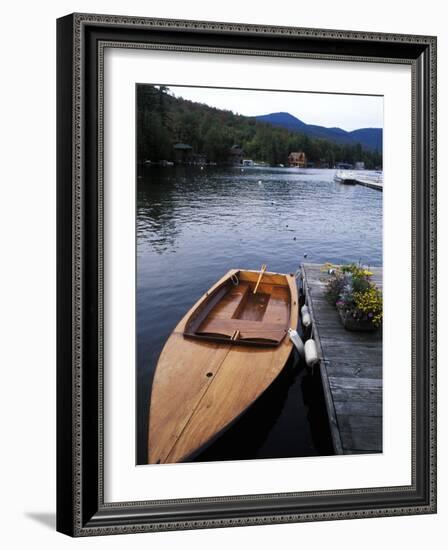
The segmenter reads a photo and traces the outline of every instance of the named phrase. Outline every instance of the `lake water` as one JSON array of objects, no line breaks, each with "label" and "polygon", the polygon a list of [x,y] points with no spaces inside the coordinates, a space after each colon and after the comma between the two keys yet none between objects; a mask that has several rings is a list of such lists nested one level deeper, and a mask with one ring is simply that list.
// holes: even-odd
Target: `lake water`
[{"label": "lake water", "polygon": [[[369,265],[382,265],[382,193],[365,187],[341,185],[333,181],[335,170],[273,168],[163,167],[139,167],[137,187],[137,455],[139,464],[146,462],[149,397],[152,379],[159,354],[171,331],[186,312],[212,284],[231,268],[258,269],[265,262],[270,271],[293,273],[304,260],[317,263],[332,262],[336,263],[359,262]],[[213,460],[321,455],[330,453],[323,415],[323,404],[318,381],[304,371],[289,367],[256,407],[198,460]]]}]

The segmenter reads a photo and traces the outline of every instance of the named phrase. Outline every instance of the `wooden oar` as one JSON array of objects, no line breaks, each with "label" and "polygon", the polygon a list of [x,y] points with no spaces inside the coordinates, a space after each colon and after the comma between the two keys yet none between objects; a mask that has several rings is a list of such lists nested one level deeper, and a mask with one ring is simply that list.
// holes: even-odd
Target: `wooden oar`
[{"label": "wooden oar", "polygon": [[253,294],[256,294],[258,287],[261,281],[263,275],[266,270],[267,267],[266,264],[262,264],[258,280],[254,289]]}]

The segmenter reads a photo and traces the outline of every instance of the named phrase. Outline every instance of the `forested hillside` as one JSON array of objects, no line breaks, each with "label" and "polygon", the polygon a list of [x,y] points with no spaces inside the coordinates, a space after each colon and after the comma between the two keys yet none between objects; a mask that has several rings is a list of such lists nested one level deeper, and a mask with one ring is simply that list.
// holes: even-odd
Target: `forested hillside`
[{"label": "forested hillside", "polygon": [[272,165],[287,164],[289,152],[304,151],[309,162],[327,162],[331,167],[337,162],[350,162],[364,161],[367,168],[373,168],[381,165],[381,152],[365,150],[359,143],[352,145],[335,143],[324,139],[315,139],[295,131],[291,131],[248,117],[235,114],[230,111],[221,110],[173,96],[167,88],[148,85],[137,85],[137,158],[139,162],[147,161],[174,160],[174,143],[183,143],[191,146],[194,153],[205,155],[208,162],[224,163],[228,161],[229,149],[236,144],[243,148],[245,158],[260,162],[266,162]]}]

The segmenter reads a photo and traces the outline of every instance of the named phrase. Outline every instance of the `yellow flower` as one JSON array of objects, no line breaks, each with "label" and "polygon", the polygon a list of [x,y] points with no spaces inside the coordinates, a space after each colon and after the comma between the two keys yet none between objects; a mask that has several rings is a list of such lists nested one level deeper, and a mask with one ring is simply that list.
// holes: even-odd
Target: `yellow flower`
[{"label": "yellow flower", "polygon": [[362,291],[353,293],[354,302],[357,309],[364,314],[368,316],[370,313],[373,323],[378,326],[381,323],[383,314],[382,295],[380,291],[373,285]]}]

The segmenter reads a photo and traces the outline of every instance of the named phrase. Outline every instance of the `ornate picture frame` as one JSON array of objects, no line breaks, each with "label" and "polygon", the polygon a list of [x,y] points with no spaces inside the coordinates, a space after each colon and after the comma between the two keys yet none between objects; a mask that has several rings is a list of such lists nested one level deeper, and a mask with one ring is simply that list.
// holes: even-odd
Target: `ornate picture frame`
[{"label": "ornate picture frame", "polygon": [[[192,21],[170,20],[105,15],[73,14],[57,20],[57,158],[58,301],[57,432],[57,530],[71,536],[83,536],[248,525],[436,513],[436,37]],[[104,49],[108,47],[139,49],[149,45],[160,50],[252,55],[410,65],[412,73],[412,226],[412,475],[411,485],[331,490],[156,500],[107,503],[104,498],[104,331],[104,209],[103,164]]]}]

